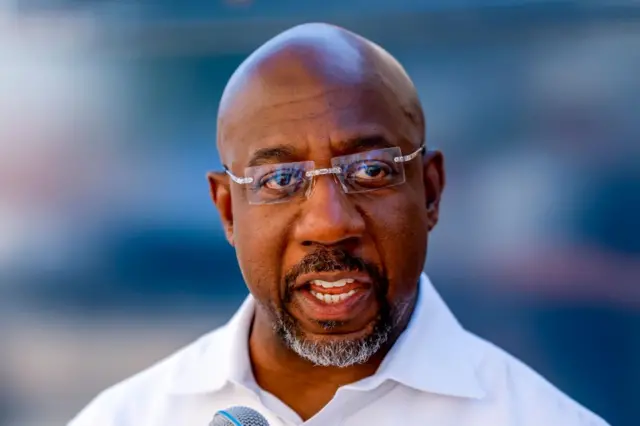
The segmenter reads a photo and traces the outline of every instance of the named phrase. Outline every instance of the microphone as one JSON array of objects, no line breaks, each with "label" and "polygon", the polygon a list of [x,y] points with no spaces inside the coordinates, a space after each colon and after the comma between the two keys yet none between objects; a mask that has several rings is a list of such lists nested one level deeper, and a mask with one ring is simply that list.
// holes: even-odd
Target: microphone
[{"label": "microphone", "polygon": [[236,406],[227,409],[218,411],[215,415],[209,426],[269,426],[268,420],[255,410],[244,406]]}]

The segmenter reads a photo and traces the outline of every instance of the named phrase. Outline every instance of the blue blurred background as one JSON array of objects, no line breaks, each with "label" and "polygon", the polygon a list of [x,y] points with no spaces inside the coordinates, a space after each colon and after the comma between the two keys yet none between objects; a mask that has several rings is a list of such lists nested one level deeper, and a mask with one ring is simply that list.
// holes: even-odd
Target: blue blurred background
[{"label": "blue blurred background", "polygon": [[640,117],[640,4],[636,1],[413,0],[301,1],[280,0],[172,1],[0,1],[0,425],[58,425],[64,423],[102,389],[147,366],[226,320],[247,294],[232,249],[224,241],[216,212],[209,200],[205,171],[221,167],[215,151],[216,106],[227,79],[249,52],[280,31],[304,21],[326,21],[342,25],[376,41],[398,57],[416,83],[428,117],[428,143],[445,152],[448,176],[440,223],[431,240],[427,272],[466,327],[510,351],[544,374],[549,380],[616,426],[635,426],[640,415]]}]

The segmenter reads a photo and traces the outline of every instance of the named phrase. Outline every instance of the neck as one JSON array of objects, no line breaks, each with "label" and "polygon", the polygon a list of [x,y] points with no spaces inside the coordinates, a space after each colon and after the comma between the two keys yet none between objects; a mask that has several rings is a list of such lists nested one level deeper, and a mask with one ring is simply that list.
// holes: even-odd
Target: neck
[{"label": "neck", "polygon": [[365,363],[342,368],[317,366],[302,358],[288,347],[274,331],[269,315],[257,304],[249,340],[249,351],[254,374],[257,383],[262,389],[272,393],[300,415],[305,420],[311,417],[330,401],[340,387],[360,380],[374,374],[390,349],[406,326],[409,318],[404,318],[398,332],[394,333],[385,346]]}]

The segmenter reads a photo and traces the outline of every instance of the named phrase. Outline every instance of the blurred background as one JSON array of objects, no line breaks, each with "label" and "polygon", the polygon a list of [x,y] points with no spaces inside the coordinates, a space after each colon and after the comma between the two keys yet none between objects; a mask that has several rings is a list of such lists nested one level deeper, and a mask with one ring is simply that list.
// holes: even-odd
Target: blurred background
[{"label": "blurred background", "polygon": [[465,327],[500,345],[545,375],[550,381],[616,426],[636,426],[640,415],[640,113],[640,3],[636,1],[450,0],[356,0],[352,1],[230,0],[154,1],[0,0],[0,425],[63,425],[101,390],[160,359],[226,320],[247,294],[231,247],[224,241],[217,214],[209,200],[205,171],[221,168],[214,146],[217,103],[228,77],[248,53],[281,30],[306,21],[326,21],[342,25],[376,41],[398,57],[417,84],[428,118],[427,142],[445,152],[448,176],[440,223],[433,235],[426,270]]}]

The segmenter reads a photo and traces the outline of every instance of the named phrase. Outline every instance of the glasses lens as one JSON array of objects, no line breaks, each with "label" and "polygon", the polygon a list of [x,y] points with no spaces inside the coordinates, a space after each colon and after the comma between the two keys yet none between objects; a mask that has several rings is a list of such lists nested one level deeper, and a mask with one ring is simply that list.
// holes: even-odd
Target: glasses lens
[{"label": "glasses lens", "polygon": [[283,202],[287,201],[292,197],[303,193],[308,183],[308,179],[305,178],[305,171],[313,169],[313,162],[299,162],[295,163],[272,164],[250,167],[245,170],[245,176],[253,178],[253,180],[248,186],[248,199],[251,204],[266,204]]},{"label": "glasses lens", "polygon": [[395,162],[393,158],[401,156],[401,152],[398,147],[384,149],[374,150],[346,156],[336,157],[332,160],[332,166],[340,167],[343,173],[339,176],[345,191],[350,193],[357,192],[365,192],[388,187],[404,183],[405,179],[404,168],[402,162]]}]

